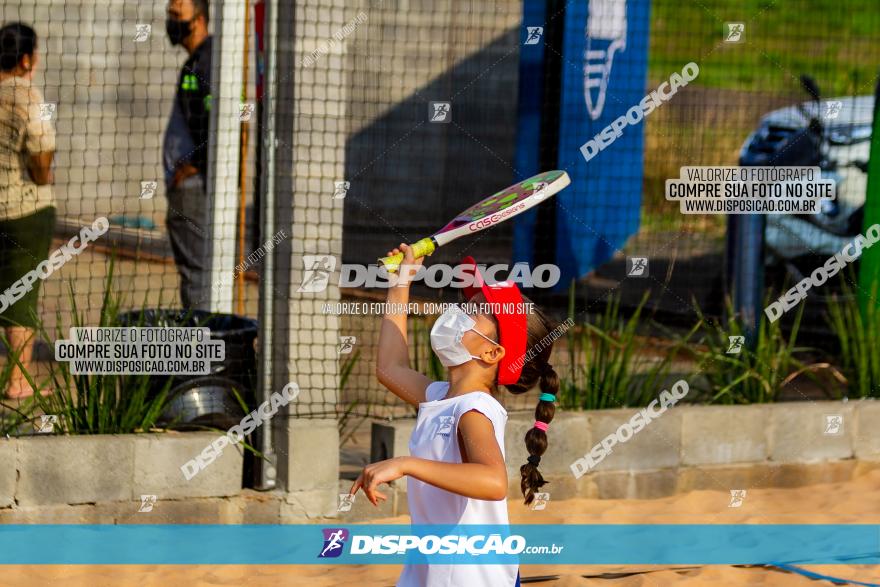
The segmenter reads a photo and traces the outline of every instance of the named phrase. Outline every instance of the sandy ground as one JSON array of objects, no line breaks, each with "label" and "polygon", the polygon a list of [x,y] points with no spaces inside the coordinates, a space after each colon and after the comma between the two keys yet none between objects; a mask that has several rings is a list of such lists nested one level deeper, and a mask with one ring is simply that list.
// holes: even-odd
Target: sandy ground
[{"label": "sandy ground", "polygon": [[[741,523],[767,524],[798,523],[880,524],[880,470],[875,470],[850,482],[809,486],[793,489],[749,489],[741,508],[728,508],[730,494],[717,491],[698,491],[656,500],[599,500],[577,499],[550,503],[545,511],[536,512],[526,509],[519,503],[510,502],[511,522],[518,523]],[[0,572],[0,585],[14,587],[61,585],[67,587],[254,586],[371,587],[393,586],[400,572],[399,566],[169,566],[4,566]],[[636,566],[569,566],[532,565],[522,567],[522,578],[557,575],[555,579],[527,584],[560,587],[589,586],[632,587],[764,585],[786,587],[834,585],[830,581],[816,580],[775,569],[725,566],[666,567]],[[814,572],[854,581],[880,585],[880,567],[859,565],[816,565],[804,567]],[[403,516],[375,521],[379,523],[407,523],[409,518]]]}]

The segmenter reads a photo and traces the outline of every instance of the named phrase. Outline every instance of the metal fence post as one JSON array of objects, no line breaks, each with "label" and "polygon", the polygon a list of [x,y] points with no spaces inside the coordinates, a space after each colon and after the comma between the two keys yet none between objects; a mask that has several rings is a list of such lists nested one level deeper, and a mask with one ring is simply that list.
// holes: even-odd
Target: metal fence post
[{"label": "metal fence post", "polygon": [[760,323],[763,318],[764,264],[764,232],[766,221],[765,217],[759,214],[749,215],[733,215],[728,216],[727,254],[729,294],[731,294],[734,312],[743,325],[746,345],[753,350],[757,340]]},{"label": "metal fence post", "polygon": [[210,308],[212,312],[228,313],[232,311],[235,258],[238,194],[237,171],[239,167],[240,143],[240,110],[243,67],[241,57],[244,50],[244,3],[234,0],[213,0],[211,7],[211,21],[213,29],[212,65],[211,132],[209,137],[207,202],[208,264],[210,271]]},{"label": "metal fence post", "polygon": [[[288,375],[284,369],[287,347],[283,344],[285,331],[289,326],[286,312],[279,312],[286,303],[276,292],[289,292],[289,256],[289,241],[284,240],[264,257],[260,282],[258,319],[259,323],[259,370],[257,403],[266,401],[274,390],[282,390]],[[276,149],[278,142],[276,135],[278,96],[283,95],[283,88],[277,85],[277,72],[278,0],[266,0],[264,33],[265,61],[263,105],[262,109],[263,149],[262,168],[258,171],[262,177],[259,214],[261,235],[276,233],[279,222],[291,223],[289,215],[283,213],[292,209],[289,190],[276,192]],[[257,446],[266,459],[255,459],[254,483],[257,489],[271,489],[276,486],[277,468],[274,425],[257,431]],[[286,205],[278,209],[285,218],[279,219],[275,213],[279,199]]]}]

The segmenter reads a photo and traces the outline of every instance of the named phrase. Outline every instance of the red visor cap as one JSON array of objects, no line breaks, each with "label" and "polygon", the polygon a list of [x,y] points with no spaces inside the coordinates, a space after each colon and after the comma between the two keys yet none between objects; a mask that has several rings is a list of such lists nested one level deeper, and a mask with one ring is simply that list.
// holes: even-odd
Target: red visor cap
[{"label": "red visor cap", "polygon": [[498,384],[509,385],[518,383],[522,370],[522,357],[526,355],[527,337],[527,316],[521,292],[514,282],[504,281],[493,284],[486,284],[473,257],[469,256],[460,261],[466,274],[474,276],[473,286],[464,287],[464,293],[468,300],[478,293],[482,292],[498,323],[499,329],[499,343],[505,350],[505,355],[499,364]]}]

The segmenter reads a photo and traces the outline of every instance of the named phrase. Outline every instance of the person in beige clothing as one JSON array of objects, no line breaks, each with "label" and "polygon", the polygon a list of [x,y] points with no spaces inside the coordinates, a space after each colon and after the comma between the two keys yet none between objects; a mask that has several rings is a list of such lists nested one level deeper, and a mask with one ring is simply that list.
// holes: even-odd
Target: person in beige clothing
[{"label": "person in beige clothing", "polygon": [[[53,180],[51,168],[55,147],[55,135],[52,123],[54,105],[46,104],[40,91],[31,84],[37,61],[37,37],[33,28],[21,23],[11,23],[0,28],[0,323],[4,327],[9,353],[16,353],[23,367],[31,373],[31,360],[36,321],[36,309],[41,279],[33,273],[39,263],[47,258],[55,223],[55,206],[51,186]],[[17,365],[12,371],[6,395],[14,400],[30,396],[35,393]]]}]

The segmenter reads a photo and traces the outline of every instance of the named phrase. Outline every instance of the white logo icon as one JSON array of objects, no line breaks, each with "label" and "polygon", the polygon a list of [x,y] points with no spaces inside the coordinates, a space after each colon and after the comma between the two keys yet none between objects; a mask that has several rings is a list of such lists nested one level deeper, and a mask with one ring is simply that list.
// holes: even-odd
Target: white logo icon
[{"label": "white logo icon", "polygon": [[141,503],[138,510],[139,513],[147,513],[152,511],[153,507],[157,500],[157,495],[141,495]]},{"label": "white logo icon", "polygon": [[435,436],[448,436],[451,434],[454,423],[454,416],[441,416],[437,432],[436,431]]},{"label": "white logo icon", "polygon": [[149,199],[153,198],[156,192],[158,185],[158,181],[141,181],[141,191],[139,199]]},{"label": "white logo icon", "polygon": [[643,257],[627,257],[627,275],[630,277],[648,277],[648,259]]},{"label": "white logo icon", "polygon": [[56,113],[56,103],[41,103],[40,106],[40,117],[39,115],[41,121],[51,121]]},{"label": "white logo icon", "polygon": [[726,352],[728,354],[740,354],[744,343],[744,336],[729,336],[729,346]]},{"label": "white logo icon", "polygon": [[303,255],[304,271],[302,283],[297,291],[300,293],[314,293],[324,291],[328,285],[330,276],[336,268],[337,259],[331,255]]},{"label": "white logo icon", "polygon": [[242,122],[248,122],[250,121],[255,110],[255,103],[241,103],[240,106],[239,120]]},{"label": "white logo icon", "polygon": [[626,0],[590,0],[588,21],[586,28],[586,45],[584,55],[584,92],[587,109],[593,121],[598,119],[603,112],[607,89],[611,73],[615,52],[626,50],[627,23]]},{"label": "white logo icon", "polygon": [[731,508],[738,508],[742,506],[746,496],[747,490],[730,490],[730,501],[728,507]]},{"label": "white logo icon", "polygon": [[537,200],[543,200],[546,196],[545,189],[549,183],[546,182],[537,182],[535,185],[534,190],[531,197],[535,198]]},{"label": "white logo icon", "polygon": [[331,533],[327,541],[327,545],[324,549],[319,556],[324,557],[328,553],[340,549],[343,545],[343,541],[344,531],[341,529],[335,532]]},{"label": "white logo icon", "polygon": [[548,503],[550,498],[550,494],[546,492],[536,492],[534,495],[534,499],[531,505],[531,509],[537,511],[546,509]]},{"label": "white logo icon", "polygon": [[333,199],[343,199],[347,196],[347,192],[350,188],[350,182],[346,181],[335,181],[334,184],[334,192]]},{"label": "white logo icon", "polygon": [[829,101],[824,103],[825,109],[823,115],[823,119],[829,120],[838,118],[842,107],[842,101]]},{"label": "white logo icon", "polygon": [[38,429],[38,433],[53,433],[55,424],[57,424],[58,420],[58,415],[40,415],[40,423]]},{"label": "white logo icon", "polygon": [[527,27],[527,37],[524,43],[526,45],[534,45],[538,43],[541,39],[543,32],[543,27]]},{"label": "white logo icon", "polygon": [[133,39],[134,42],[144,42],[148,40],[150,36],[151,32],[151,24],[139,24],[141,23],[135,25],[135,35]]},{"label": "white logo icon", "polygon": [[339,343],[337,349],[339,354],[350,354],[357,340],[355,336],[339,336]]},{"label": "white logo icon", "polygon": [[745,24],[743,23],[730,22],[725,24],[727,31],[724,41],[728,43],[736,43],[741,41],[744,31]]},{"label": "white logo icon", "polygon": [[351,494],[339,494],[339,499],[338,512],[347,512],[351,510],[356,496]]},{"label": "white logo icon", "polygon": [[429,121],[433,123],[447,123],[451,122],[451,102],[429,102]]},{"label": "white logo icon", "polygon": [[843,416],[838,414],[832,415],[825,415],[825,424],[823,432],[824,435],[840,435],[843,431]]}]

